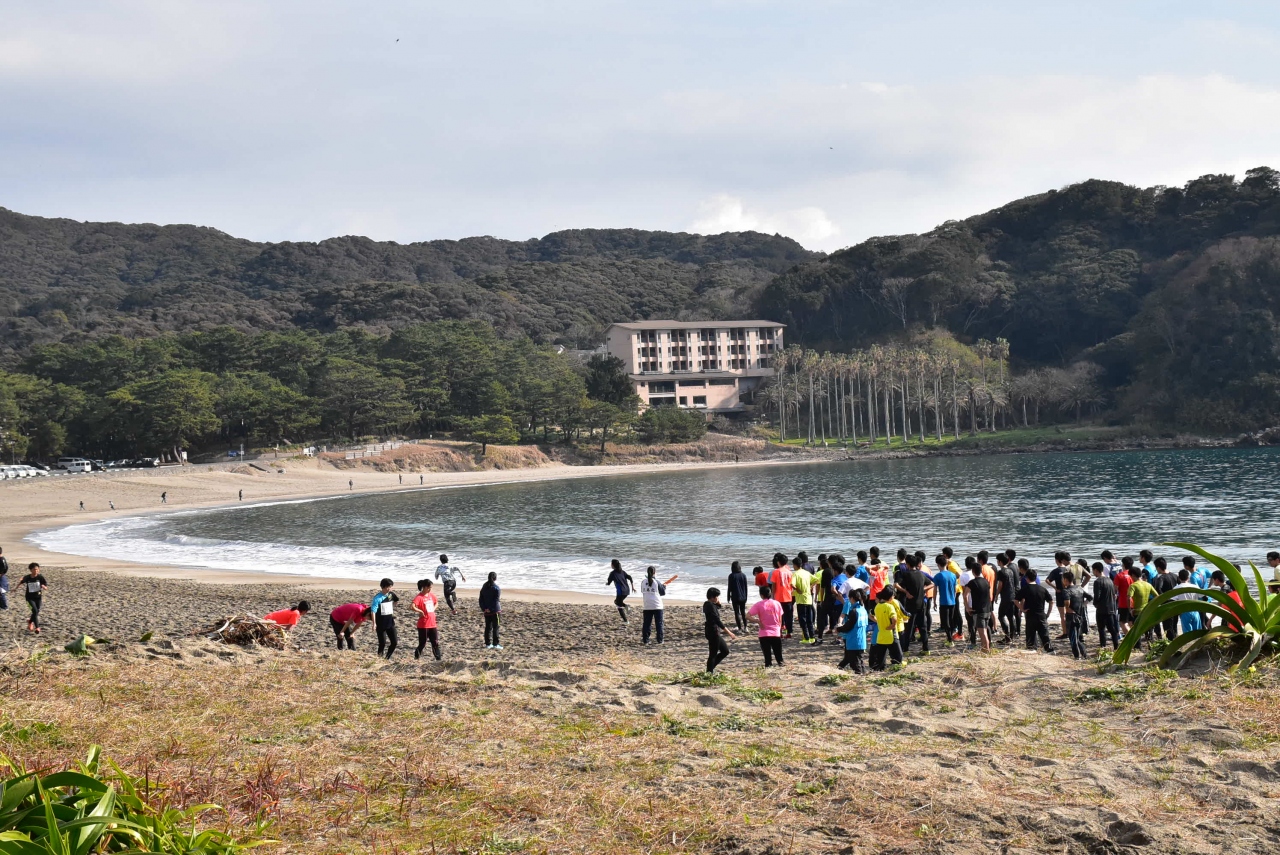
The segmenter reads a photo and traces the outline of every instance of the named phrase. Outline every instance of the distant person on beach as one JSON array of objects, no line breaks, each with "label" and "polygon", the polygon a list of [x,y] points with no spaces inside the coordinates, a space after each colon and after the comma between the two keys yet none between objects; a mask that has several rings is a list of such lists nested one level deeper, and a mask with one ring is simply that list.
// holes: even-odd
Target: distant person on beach
[{"label": "distant person on beach", "polygon": [[1084,636],[1087,625],[1085,619],[1087,604],[1093,598],[1077,582],[1074,570],[1068,570],[1063,573],[1063,582],[1065,586],[1066,614],[1068,622],[1068,639],[1073,658],[1078,659],[1086,658]]},{"label": "distant person on beach", "polygon": [[445,601],[452,614],[457,614],[456,601],[456,591],[457,583],[454,578],[455,574],[465,582],[465,576],[459,568],[449,566],[447,554],[439,554],[439,563],[434,576],[442,582]]},{"label": "distant person on beach", "polygon": [[338,649],[342,651],[344,639],[348,650],[355,650],[353,636],[355,631],[372,617],[373,611],[371,607],[361,603],[350,603],[333,608],[330,613],[330,625],[335,635]]},{"label": "distant person on beach", "polygon": [[[1134,624],[1138,621],[1142,612],[1148,604],[1156,595],[1155,589],[1147,579],[1147,574],[1141,566],[1134,566],[1131,571],[1132,582],[1129,588],[1129,593],[1132,609]],[[1149,640],[1152,632],[1149,630],[1143,635],[1142,640]],[[1136,645],[1140,649],[1141,641]]]},{"label": "distant person on beach", "polygon": [[376,633],[378,641],[378,655],[390,659],[398,644],[398,639],[394,613],[394,605],[398,600],[398,596],[391,590],[395,583],[389,578],[383,578],[380,583],[380,592],[373,597],[371,605],[374,616]]},{"label": "distant person on beach", "polygon": [[422,475],[420,475],[420,485],[424,485],[424,476]]},{"label": "distant person on beach", "polygon": [[748,581],[742,570],[740,562],[736,560],[732,562],[727,584],[727,595],[733,610],[735,627],[740,632],[744,632],[747,628],[747,615]]},{"label": "distant person on beach", "polygon": [[3,553],[3,549],[0,547],[0,611],[7,610],[9,607],[8,601],[9,583],[8,571],[9,573],[9,564]]},{"label": "distant person on beach", "polygon": [[1019,615],[1015,602],[1016,594],[1019,588],[1016,569],[1005,552],[997,553],[996,588],[993,594],[998,602],[998,618],[1002,634],[1002,643],[1008,643],[1021,635],[1021,629]]},{"label": "distant person on beach", "polygon": [[484,629],[485,645],[487,649],[503,650],[499,640],[500,616],[501,606],[500,602],[501,590],[496,581],[497,577],[496,572],[489,572],[487,580],[482,586],[479,593],[479,604],[484,616]]},{"label": "distant person on beach", "polygon": [[655,566],[647,566],[646,576],[640,585],[643,609],[642,636],[642,643],[649,644],[652,627],[655,631],[657,644],[664,644],[664,608],[662,597],[666,595],[666,586],[679,577],[674,575],[664,582],[657,580]]},{"label": "distant person on beach", "polygon": [[[991,649],[990,628],[989,622],[992,614],[992,599],[990,582],[982,571],[982,565],[978,564],[979,569],[965,585],[969,598],[969,609],[972,615],[972,625],[982,652],[989,653]],[[911,641],[908,635],[907,642]]]},{"label": "distant person on beach", "polygon": [[400,486],[401,485],[403,485],[403,476],[404,475],[400,474],[398,476]]},{"label": "distant person on beach", "polygon": [[80,501],[79,502],[79,510],[83,511],[85,510],[85,506],[83,500],[82,500]]},{"label": "distant person on beach", "polygon": [[353,490],[353,480],[349,479],[349,490]]},{"label": "distant person on beach", "polygon": [[301,618],[309,612],[311,607],[308,601],[302,600],[292,609],[281,610],[265,615],[264,619],[275,623],[288,629],[295,628]]},{"label": "distant person on beach", "polygon": [[161,500],[162,504],[167,504],[167,491],[161,493]]},{"label": "distant person on beach", "polygon": [[[762,587],[768,584],[768,574],[762,566],[757,565],[753,569],[753,574],[754,582],[757,587]],[[781,558],[785,561],[785,557],[780,554],[775,554],[774,559],[775,561]]]},{"label": "distant person on beach", "polygon": [[1130,595],[1130,589],[1134,578],[1132,574],[1133,560],[1132,556],[1125,556],[1121,561],[1121,569],[1116,575],[1113,580],[1116,590],[1118,622],[1120,633],[1124,635],[1133,624],[1134,615]]},{"label": "distant person on beach", "polygon": [[778,666],[784,665],[781,638],[782,616],[782,606],[772,598],[772,592],[768,584],[759,588],[760,599],[748,610],[748,617],[759,624],[758,640],[765,660],[765,667],[773,666],[775,658]]},{"label": "distant person on beach", "polygon": [[619,559],[612,559],[611,564],[611,570],[606,580],[606,585],[612,584],[615,588],[615,606],[624,625],[628,622],[628,607],[625,599],[635,590],[634,581],[630,575],[624,571]]},{"label": "distant person on beach", "polygon": [[32,562],[28,567],[28,572],[20,581],[29,610],[28,631],[38,634],[42,632],[39,622],[43,593],[48,587],[47,581],[42,574],[39,563]]},{"label": "distant person on beach", "polygon": [[238,490],[238,499],[239,501],[243,501],[243,489]]},{"label": "distant person on beach", "polygon": [[431,579],[424,579],[417,582],[418,593],[412,602],[412,607],[418,616],[416,624],[418,636],[418,643],[414,653],[414,660],[419,659],[427,643],[430,642],[434,658],[439,661],[442,657],[438,631],[436,613],[438,600],[431,590],[433,583]]},{"label": "distant person on beach", "polygon": [[706,673],[711,674],[722,660],[729,655],[729,649],[723,636],[727,635],[731,639],[737,638],[722,622],[720,615],[719,589],[712,587],[707,590],[706,599],[703,605],[705,636],[708,643],[708,657],[706,665]]},{"label": "distant person on beach", "polygon": [[109,501],[109,507],[111,510],[115,510],[114,502],[110,500]]},{"label": "distant person on beach", "polygon": [[962,627],[958,603],[958,577],[948,569],[949,561],[945,555],[939,553],[935,559],[936,569],[934,576],[940,623],[944,639],[944,647],[952,647],[957,637],[961,637]]}]

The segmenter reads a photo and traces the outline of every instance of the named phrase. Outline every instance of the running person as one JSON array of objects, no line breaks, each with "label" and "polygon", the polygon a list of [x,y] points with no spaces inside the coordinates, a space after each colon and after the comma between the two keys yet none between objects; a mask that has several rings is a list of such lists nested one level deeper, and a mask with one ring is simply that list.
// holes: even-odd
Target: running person
[{"label": "running person", "polygon": [[606,580],[606,585],[612,584],[615,588],[615,604],[623,624],[628,623],[628,607],[625,602],[629,594],[635,591],[634,579],[624,571],[619,559],[612,559],[611,564],[611,571]]},{"label": "running person", "polygon": [[373,597],[371,607],[375,621],[375,628],[378,641],[378,655],[390,659],[398,645],[398,639],[394,613],[394,605],[398,600],[398,596],[391,590],[395,582],[389,578],[383,578],[380,583],[380,592]]},{"label": "running person", "polygon": [[716,666],[730,653],[723,636],[727,635],[731,640],[737,638],[723,623],[719,614],[721,607],[719,602],[720,592],[717,588],[713,587],[708,589],[703,607],[705,636],[708,643],[708,657],[705,671],[709,674],[714,673]]},{"label": "running person", "polygon": [[362,603],[350,603],[333,608],[330,613],[330,625],[335,635],[337,647],[341,652],[345,640],[347,650],[355,650],[353,636],[355,631],[373,616],[372,608]]},{"label": "running person", "polygon": [[[418,615],[416,623],[418,643],[414,653],[414,659],[419,659],[429,640],[434,657],[438,662],[442,657],[439,639],[436,614],[439,599],[431,592],[433,582],[429,579],[424,579],[417,583],[418,593],[411,604],[414,612]],[[446,559],[442,554],[442,565]]]},{"label": "running person", "polygon": [[28,568],[28,573],[20,581],[29,610],[28,631],[38,634],[42,632],[39,621],[43,593],[48,587],[47,581],[42,574],[39,563],[32,562]]},{"label": "running person", "polygon": [[453,578],[455,574],[465,582],[465,576],[459,568],[449,566],[447,554],[439,554],[439,563],[434,576],[442,582],[445,601],[452,614],[457,614],[456,604],[457,602],[456,593],[457,581]]}]

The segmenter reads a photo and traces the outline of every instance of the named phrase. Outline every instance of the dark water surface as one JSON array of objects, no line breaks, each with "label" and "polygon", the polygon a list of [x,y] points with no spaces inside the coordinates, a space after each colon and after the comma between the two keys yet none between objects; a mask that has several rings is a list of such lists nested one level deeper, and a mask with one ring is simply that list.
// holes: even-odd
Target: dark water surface
[{"label": "dark water surface", "polygon": [[1040,570],[1052,565],[1052,553],[1061,547],[1094,559],[1104,547],[1123,555],[1167,540],[1191,540],[1238,561],[1262,559],[1280,540],[1280,449],[1017,455],[873,461],[713,470],[441,489],[234,507],[78,525],[32,536],[46,547],[60,552],[190,566],[375,579],[388,574],[403,583],[429,574],[442,550],[477,584],[490,569],[508,586],[606,593],[607,560],[618,556],[635,576],[648,563],[694,584],[672,590],[672,596],[695,597],[706,583],[722,581],[731,560],[765,565],[774,551],[842,552],[848,556],[875,543],[887,552],[903,546],[933,554],[946,544],[961,553],[1014,547]]}]

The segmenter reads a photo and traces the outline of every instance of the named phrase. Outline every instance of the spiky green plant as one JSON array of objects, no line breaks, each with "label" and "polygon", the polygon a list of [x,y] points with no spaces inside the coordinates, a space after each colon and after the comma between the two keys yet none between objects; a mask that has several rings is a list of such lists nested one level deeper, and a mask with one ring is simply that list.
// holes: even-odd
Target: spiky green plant
[{"label": "spiky green plant", "polygon": [[1223,641],[1239,644],[1247,652],[1228,669],[1233,671],[1250,665],[1280,639],[1280,595],[1269,594],[1261,572],[1250,562],[1257,583],[1258,597],[1253,596],[1243,574],[1230,562],[1191,543],[1172,542],[1161,545],[1196,553],[1223,572],[1240,598],[1239,603],[1226,593],[1213,589],[1200,591],[1211,601],[1174,599],[1187,591],[1168,591],[1153,599],[1143,610],[1113,656],[1115,664],[1127,663],[1140,638],[1159,623],[1193,611],[1215,616],[1223,620],[1220,625],[1184,633],[1169,642],[1160,653],[1158,665],[1164,667],[1177,656],[1175,668],[1180,667],[1186,659],[1212,642]]}]

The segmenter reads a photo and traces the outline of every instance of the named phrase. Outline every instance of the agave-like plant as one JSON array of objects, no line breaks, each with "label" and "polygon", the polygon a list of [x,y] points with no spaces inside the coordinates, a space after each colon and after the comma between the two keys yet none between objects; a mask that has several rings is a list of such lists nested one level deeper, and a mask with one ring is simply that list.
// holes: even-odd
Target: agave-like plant
[{"label": "agave-like plant", "polygon": [[1253,596],[1243,575],[1232,563],[1191,543],[1171,542],[1162,545],[1195,553],[1223,572],[1240,598],[1239,603],[1226,593],[1213,589],[1200,591],[1210,601],[1177,599],[1185,590],[1168,591],[1153,599],[1143,610],[1113,656],[1115,664],[1126,663],[1140,639],[1158,623],[1193,611],[1217,616],[1223,621],[1220,625],[1184,633],[1172,640],[1163,650],[1157,663],[1163,668],[1177,655],[1176,668],[1181,667],[1186,659],[1213,641],[1221,639],[1239,643],[1248,650],[1241,659],[1229,667],[1230,672],[1248,666],[1280,638],[1280,595],[1269,594],[1261,572],[1250,562],[1258,586],[1258,598]]}]

